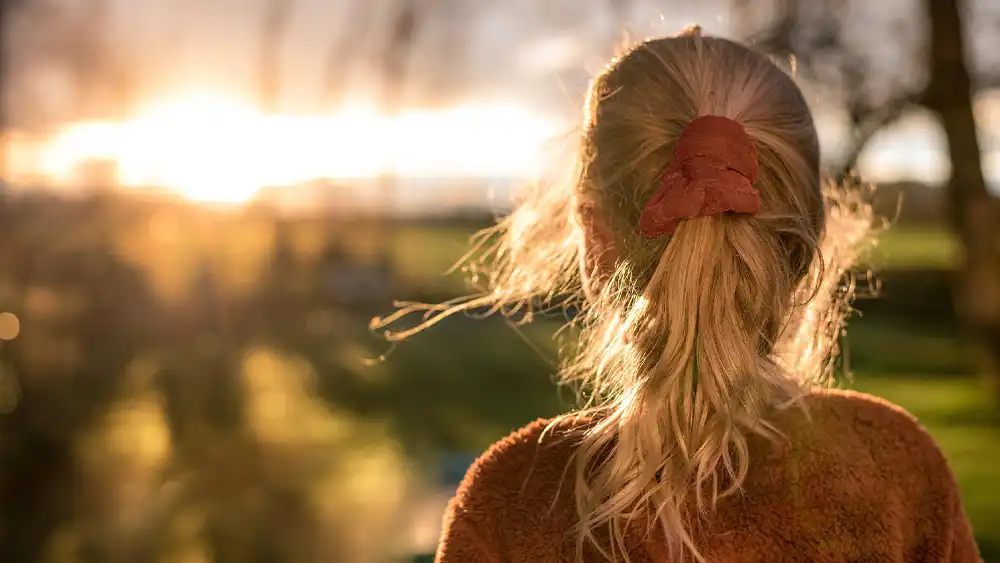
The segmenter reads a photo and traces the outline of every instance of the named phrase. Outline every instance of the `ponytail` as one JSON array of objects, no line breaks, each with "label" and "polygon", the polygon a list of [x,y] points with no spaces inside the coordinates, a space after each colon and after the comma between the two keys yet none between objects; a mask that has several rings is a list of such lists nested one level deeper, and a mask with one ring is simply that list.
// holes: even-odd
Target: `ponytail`
[{"label": "ponytail", "polygon": [[[796,274],[780,267],[788,262],[787,249],[754,218],[722,215],[686,221],[676,230],[643,291],[619,313],[589,327],[584,336],[583,352],[564,373],[569,377],[601,383],[607,399],[592,411],[601,420],[590,428],[578,453],[576,482],[581,519],[578,546],[580,557],[585,543],[599,544],[592,531],[602,524],[610,525],[620,543],[631,520],[655,513],[673,553],[697,552],[683,512],[693,493],[695,506],[702,514],[712,509],[718,500],[738,490],[747,472],[748,435],[754,433],[777,438],[777,430],[765,421],[769,407],[794,401],[803,394],[803,387],[776,364],[772,352],[791,304],[787,302],[797,281]],[[621,291],[610,284],[603,299],[612,303]],[[626,555],[625,545],[611,546],[605,556]]]}]

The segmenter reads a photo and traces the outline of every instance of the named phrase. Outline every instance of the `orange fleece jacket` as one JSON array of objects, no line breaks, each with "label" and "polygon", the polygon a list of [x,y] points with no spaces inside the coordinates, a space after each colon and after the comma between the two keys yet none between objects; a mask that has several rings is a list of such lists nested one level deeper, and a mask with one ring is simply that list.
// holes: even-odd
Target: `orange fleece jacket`
[{"label": "orange fleece jacket", "polygon": [[[708,562],[824,562],[975,563],[982,562],[954,480],[943,454],[923,428],[907,412],[880,399],[849,391],[824,390],[811,393],[806,399],[813,422],[808,422],[799,408],[779,413],[777,422],[789,439],[778,444],[751,438],[750,470],[743,492],[720,501],[716,511],[698,526],[695,538]],[[574,450],[574,426],[560,427],[539,441],[548,420],[539,420],[497,442],[471,467],[447,511],[436,561],[440,563],[575,563],[573,468],[566,469]],[[626,539],[632,563],[669,563],[659,540],[638,523]],[[585,556],[587,562],[603,561],[592,548]]]}]

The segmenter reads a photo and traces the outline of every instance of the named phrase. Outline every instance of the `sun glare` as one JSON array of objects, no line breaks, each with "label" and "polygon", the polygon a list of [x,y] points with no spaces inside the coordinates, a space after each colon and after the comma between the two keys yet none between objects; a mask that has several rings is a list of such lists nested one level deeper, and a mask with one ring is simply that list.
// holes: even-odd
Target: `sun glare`
[{"label": "sun glare", "polygon": [[131,187],[158,187],[172,189],[195,201],[242,202],[252,198],[261,187],[289,187],[319,179],[369,178],[388,172],[410,177],[515,177],[533,174],[541,145],[556,133],[555,124],[512,105],[471,105],[438,110],[409,110],[387,118],[365,107],[348,108],[331,115],[261,115],[249,104],[219,96],[188,96],[148,107],[133,119],[119,122],[86,122],[68,126],[43,147],[39,171],[57,183],[78,183],[81,167],[95,161],[112,163],[118,184]]}]

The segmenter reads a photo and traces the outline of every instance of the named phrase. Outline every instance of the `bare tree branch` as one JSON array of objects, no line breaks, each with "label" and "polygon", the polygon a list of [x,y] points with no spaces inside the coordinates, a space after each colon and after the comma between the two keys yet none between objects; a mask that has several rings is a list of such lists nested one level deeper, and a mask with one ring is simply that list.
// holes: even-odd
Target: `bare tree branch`
[{"label": "bare tree branch", "polygon": [[[8,27],[10,23],[11,16],[20,3],[19,1],[11,0],[0,0],[0,135],[6,132],[8,124],[6,108],[7,63],[8,51],[7,47],[8,37]],[[3,174],[4,170],[2,166],[4,160],[0,160],[0,174]],[[0,154],[0,159],[3,159],[3,154]]]},{"label": "bare tree branch", "polygon": [[620,25],[622,23],[627,21],[634,5],[634,0],[607,0],[608,4],[607,4],[610,14],[616,23]]},{"label": "bare tree branch", "polygon": [[70,106],[61,106],[62,114],[56,116],[59,120],[120,115],[127,107],[138,69],[130,51],[118,48],[112,26],[111,7],[108,0],[86,0],[71,4],[49,0],[22,0],[14,4],[21,9],[7,15],[17,17],[17,22],[7,21],[6,59],[8,80],[5,94],[16,103],[19,121],[43,104],[32,93],[33,79],[48,70],[67,81]]},{"label": "bare tree branch", "polygon": [[[889,86],[894,93],[888,100],[873,100],[870,91],[870,74],[865,55],[844,40],[844,21],[835,15],[845,13],[846,8],[844,0],[824,0],[822,10],[811,16],[802,11],[803,4],[796,0],[780,0],[777,5],[777,15],[769,26],[748,32],[746,41],[762,51],[778,57],[794,57],[796,70],[801,75],[818,83],[837,85],[853,129],[851,144],[833,170],[840,176],[847,175],[871,139],[879,130],[900,118],[907,110],[920,103],[922,89],[914,90],[902,85]],[[745,20],[752,4],[746,0],[734,0],[734,18],[739,21]]]},{"label": "bare tree branch", "polygon": [[851,169],[855,166],[859,157],[875,134],[887,126],[893,123],[918,104],[921,97],[919,93],[911,93],[907,92],[892,99],[869,112],[852,112],[853,136],[850,146],[841,158],[839,163],[833,167],[838,177],[843,177],[849,174]]},{"label": "bare tree branch", "polygon": [[376,12],[374,2],[358,2],[350,5],[339,34],[332,42],[326,56],[323,79],[320,94],[320,101],[323,107],[332,107],[341,102],[352,70],[364,46],[363,38],[370,33]]},{"label": "bare tree branch", "polygon": [[275,113],[279,110],[281,91],[281,48],[288,23],[295,7],[295,0],[269,0],[264,15],[261,38],[260,67],[260,102],[263,110],[269,113]]},{"label": "bare tree branch", "polygon": [[0,0],[0,190],[7,175],[6,143],[9,120],[7,111],[8,59],[8,33],[11,17],[15,9],[19,7],[22,2],[18,0]]},{"label": "bare tree branch", "polygon": [[382,110],[388,113],[394,113],[401,99],[408,78],[407,73],[409,69],[408,63],[417,34],[418,24],[419,0],[403,0],[399,6],[392,23],[389,36],[381,56],[382,64],[381,88],[382,94]]},{"label": "bare tree branch", "polygon": [[[404,99],[405,90],[408,80],[409,62],[420,24],[426,15],[426,4],[418,0],[401,0],[391,24],[389,36],[382,52],[380,104],[380,110],[383,114],[392,115],[397,114]],[[388,211],[393,202],[395,187],[395,162],[389,162],[387,171],[380,180],[380,198],[384,211]],[[391,220],[378,231],[383,234],[381,239],[376,243],[387,264],[389,263],[390,244],[395,234],[391,232],[393,222]]]}]

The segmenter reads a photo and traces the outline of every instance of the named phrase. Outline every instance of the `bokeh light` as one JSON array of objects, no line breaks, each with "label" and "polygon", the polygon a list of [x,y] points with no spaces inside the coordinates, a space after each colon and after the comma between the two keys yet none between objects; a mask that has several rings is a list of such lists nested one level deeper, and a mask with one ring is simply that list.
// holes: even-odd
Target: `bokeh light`
[{"label": "bokeh light", "polygon": [[20,321],[17,316],[10,312],[0,312],[0,340],[4,340],[8,341],[16,339],[20,333]]}]

